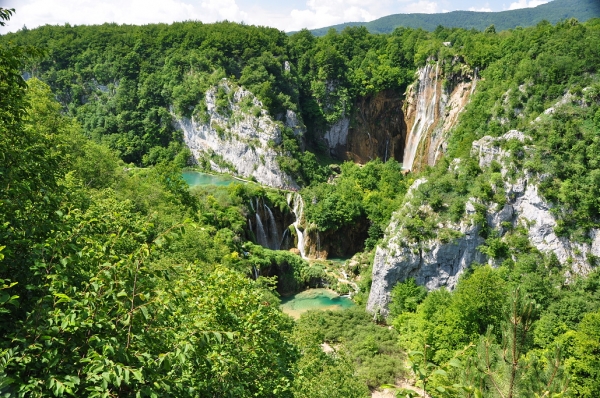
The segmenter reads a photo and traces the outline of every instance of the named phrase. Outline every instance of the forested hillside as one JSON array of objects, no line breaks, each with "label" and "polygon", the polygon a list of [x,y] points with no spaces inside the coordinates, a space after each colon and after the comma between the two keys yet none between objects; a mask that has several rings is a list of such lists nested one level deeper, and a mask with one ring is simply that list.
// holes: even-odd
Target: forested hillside
[{"label": "forested hillside", "polygon": [[514,10],[495,12],[461,11],[455,11],[437,14],[398,14],[386,16],[369,22],[351,22],[310,30],[316,36],[324,36],[330,28],[340,31],[347,27],[365,26],[372,33],[390,33],[398,27],[419,28],[429,31],[433,31],[439,26],[469,29],[484,30],[492,25],[499,31],[504,30],[533,26],[544,20],[554,23],[571,18],[575,18],[583,22],[589,19],[600,17],[600,3],[594,0],[553,0],[547,3],[531,8],[525,8]]},{"label": "forested hillside", "polygon": [[[230,23],[129,26],[47,26],[0,36],[0,397],[88,396],[109,397],[367,397],[386,386],[400,397],[597,397],[600,393],[600,231],[600,19],[570,20],[508,31],[438,28],[432,32],[401,27],[388,34],[373,34],[360,26],[318,37],[305,30],[289,36],[275,29]],[[258,165],[272,154],[280,168],[272,172],[290,174],[296,187],[284,190],[254,183],[190,187],[182,180],[182,169],[222,171],[231,163],[219,149],[229,144],[254,153]],[[280,296],[319,286],[350,294],[358,306],[342,312],[310,312],[295,321],[279,309]],[[432,126],[414,146],[413,170],[402,170],[407,140],[427,120]],[[424,157],[433,133],[440,135],[439,156],[430,161]],[[459,110],[440,104],[458,91],[464,100]],[[217,150],[188,146],[215,136]],[[0,9],[0,22],[11,17],[11,11]],[[401,149],[388,152],[393,138]],[[353,257],[335,263],[326,257]],[[453,111],[457,121],[444,123]]]}]

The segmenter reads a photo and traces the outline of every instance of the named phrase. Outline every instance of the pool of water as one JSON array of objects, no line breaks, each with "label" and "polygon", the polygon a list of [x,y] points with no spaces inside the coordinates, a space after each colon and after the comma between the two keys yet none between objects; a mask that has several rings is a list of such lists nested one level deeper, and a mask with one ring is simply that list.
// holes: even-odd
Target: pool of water
[{"label": "pool of water", "polygon": [[182,174],[183,178],[190,187],[205,185],[227,186],[235,182],[241,183],[242,182],[231,177],[219,175],[213,175],[205,173],[192,171],[184,171]]},{"label": "pool of water", "polygon": [[349,308],[355,305],[353,301],[346,297],[339,297],[336,293],[326,289],[310,289],[292,296],[283,298],[281,306],[283,312],[298,320],[301,314],[310,310],[340,310]]}]

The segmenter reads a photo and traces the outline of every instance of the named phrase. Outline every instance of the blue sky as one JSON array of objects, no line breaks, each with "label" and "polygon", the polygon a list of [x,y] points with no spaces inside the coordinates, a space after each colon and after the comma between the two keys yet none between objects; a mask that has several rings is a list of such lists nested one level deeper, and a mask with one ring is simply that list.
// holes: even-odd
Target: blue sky
[{"label": "blue sky", "polygon": [[311,29],[352,21],[369,21],[386,15],[402,13],[437,13],[457,10],[498,11],[536,6],[548,2],[548,0],[512,0],[490,1],[462,0],[0,0],[0,7],[16,9],[16,13],[7,25],[0,29],[0,33],[18,30],[25,25],[30,28],[46,24],[63,24],[67,22],[73,25],[88,24],[100,24],[106,22],[137,24],[161,22],[167,23],[186,20],[199,20],[205,22],[213,22],[225,19],[250,24],[272,26],[285,31],[294,31],[305,27]]}]

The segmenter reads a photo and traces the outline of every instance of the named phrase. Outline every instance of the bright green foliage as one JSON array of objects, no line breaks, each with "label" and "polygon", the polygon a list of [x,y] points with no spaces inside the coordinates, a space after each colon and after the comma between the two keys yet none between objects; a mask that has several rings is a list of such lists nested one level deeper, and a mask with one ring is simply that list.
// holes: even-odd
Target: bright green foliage
[{"label": "bright green foliage", "polygon": [[382,232],[391,217],[392,212],[397,209],[407,188],[407,183],[402,174],[400,164],[392,160],[384,163],[380,160],[375,160],[361,167],[349,162],[343,163],[341,175],[334,180],[334,184],[318,184],[304,190],[302,194],[307,203],[306,214],[308,221],[316,224],[321,231],[332,230],[357,222],[360,218],[365,217],[376,227],[372,229],[372,246],[382,236]]},{"label": "bright green foliage", "polygon": [[415,312],[418,304],[420,304],[427,295],[427,290],[422,286],[417,286],[413,277],[393,287],[392,294],[392,300],[389,305],[390,316],[395,317],[405,312]]},{"label": "bright green foliage", "polygon": [[[205,25],[189,22],[171,25],[46,27],[0,37],[0,396],[73,396],[366,397],[371,389],[406,375],[404,351],[422,351],[411,356],[412,370],[428,392],[442,396],[541,396],[564,391],[563,370],[572,378],[569,395],[587,397],[598,396],[598,311],[600,307],[599,271],[586,278],[565,277],[566,268],[530,247],[525,226],[505,225],[503,235],[487,226],[487,208],[500,208],[508,201],[502,185],[526,169],[540,174],[540,190],[558,216],[557,234],[587,241],[589,229],[600,226],[598,135],[600,124],[598,81],[600,23],[570,21],[496,33],[439,28],[432,32],[399,28],[389,35],[373,35],[361,27],[316,38],[305,30],[289,37],[277,30],[226,23]],[[253,244],[247,221],[250,200],[259,197],[285,214],[290,211],[284,194],[250,184],[188,190],[179,173],[190,155],[172,126],[172,114],[205,118],[204,94],[225,78],[254,92],[277,120],[289,109],[299,113],[307,126],[306,145],[318,149],[323,129],[344,117],[350,117],[356,100],[384,90],[403,92],[418,67],[438,60],[449,88],[459,76],[478,74],[477,90],[449,140],[449,156],[423,174],[428,181],[412,192],[407,207],[402,204],[414,177],[403,177],[399,162],[375,160],[361,167],[347,162],[330,184],[325,182],[330,173],[290,130],[282,127],[279,164],[304,185],[305,221],[321,231],[333,231],[359,223],[369,223],[368,250],[378,243],[394,212],[396,224],[404,226],[405,240],[418,245],[434,237],[447,244],[461,233],[438,225],[464,220],[467,201],[475,209],[470,216],[486,243],[479,248],[498,267],[479,266],[464,274],[453,293],[443,289],[427,294],[411,280],[396,287],[391,307],[394,329],[378,326],[361,308],[339,313],[308,313],[296,324],[279,310],[274,287],[287,294],[324,279],[325,270],[290,253],[268,250]],[[496,162],[483,170],[469,154],[473,140],[486,135],[498,136],[517,127],[532,139],[499,143],[511,153],[508,171]],[[43,45],[47,57],[27,60],[29,52],[8,42]],[[568,89],[573,96],[550,117],[540,113],[563,98]],[[217,110],[225,114],[231,97],[217,87]],[[26,85],[20,76],[22,67],[51,85],[32,78]],[[319,344],[327,342],[336,352],[326,355]],[[360,284],[366,291],[371,279],[363,275]],[[122,161],[154,166],[143,170]],[[248,112],[256,112],[253,104],[245,103]],[[2,21],[11,15],[0,9]]]},{"label": "bright green foliage", "polygon": [[[210,202],[189,192],[176,168],[163,164],[149,170],[123,171],[104,146],[84,143],[77,124],[59,113],[59,105],[52,100],[48,87],[36,80],[30,81],[27,100],[8,117],[24,110],[30,112],[2,127],[3,160],[1,286],[0,392],[16,396],[226,396],[236,397],[265,396],[292,396],[293,366],[299,355],[289,339],[293,321],[278,310],[278,301],[271,292],[239,272],[213,263],[233,261],[239,213],[223,221],[197,225],[185,221],[188,215],[201,220],[196,211],[210,212]],[[97,173],[93,173],[93,160],[98,158]]]},{"label": "bright green foliage", "polygon": [[562,394],[566,391],[573,396],[593,396],[598,387],[594,371],[598,357],[593,346],[596,334],[594,328],[595,317],[600,306],[599,296],[598,271],[565,285],[563,273],[552,256],[545,258],[530,248],[524,251],[514,250],[516,262],[507,261],[500,268],[477,267],[471,275],[461,278],[455,291],[451,293],[444,290],[432,291],[417,308],[416,313],[405,312],[395,318],[393,324],[400,334],[400,345],[407,351],[423,351],[423,346],[427,344],[428,360],[434,365],[427,372],[440,368],[446,371],[448,375],[428,378],[431,387],[428,392],[442,386],[451,397],[508,396],[511,388],[514,396],[545,396],[542,394]]},{"label": "bright green foliage", "polygon": [[[298,320],[295,332],[295,338],[313,336],[312,338],[317,344],[326,343],[334,347],[340,352],[344,353],[342,357],[352,362],[350,369],[354,368],[355,377],[373,389],[387,383],[393,383],[395,379],[403,375],[402,363],[404,358],[397,345],[395,331],[373,324],[371,315],[367,314],[364,309],[353,308],[342,311],[329,311],[325,312],[311,311],[305,314]],[[316,384],[314,388],[320,388]]]},{"label": "bright green foliage", "polygon": [[296,255],[286,251],[280,251],[270,250],[254,244],[248,243],[244,245],[245,256],[238,262],[242,269],[249,270],[254,274],[254,270],[260,274],[272,276],[277,276],[277,288],[280,294],[288,295],[296,293],[310,287],[318,287],[327,276],[323,268],[317,264],[311,264]]},{"label": "bright green foliage", "polygon": [[[90,137],[103,142],[117,152],[124,161],[140,164],[145,154],[145,163],[153,164],[160,148],[168,148],[171,141],[180,142],[180,135],[173,130],[169,108],[173,104],[178,114],[191,115],[208,88],[223,77],[244,75],[244,80],[276,115],[282,108],[294,103],[294,90],[288,75],[281,74],[281,61],[276,59],[285,55],[285,34],[274,29],[244,26],[227,22],[211,25],[186,22],[172,25],[122,26],[107,24],[100,26],[47,26],[20,34],[8,34],[6,38],[20,44],[32,44],[48,50],[46,59],[28,63],[27,69],[49,84],[65,108],[78,119]],[[246,66],[256,73],[266,74],[253,77],[243,72]],[[266,85],[270,73],[274,73],[272,90]],[[167,155],[171,160],[174,156],[172,152]],[[278,69],[273,63],[277,60]]]},{"label": "bright green foliage", "polygon": [[292,338],[300,348],[303,355],[297,364],[297,376],[294,382],[294,397],[303,398],[318,398],[322,397],[343,398],[365,398],[369,396],[369,391],[366,385],[356,377],[356,371],[348,354],[344,351],[326,354],[321,347],[323,336],[320,329],[296,327]]},{"label": "bright green foliage", "polygon": [[560,235],[572,235],[580,240],[584,239],[589,229],[597,226],[600,215],[600,190],[600,144],[597,139],[600,128],[600,106],[597,100],[592,100],[586,108],[567,106],[556,111],[552,118],[537,125],[533,132],[539,144],[536,149],[535,159],[531,162],[532,168],[552,174],[553,178],[544,181],[541,185],[542,193],[548,200],[557,205],[556,214],[559,219],[559,224],[555,231]]},{"label": "bright green foliage", "polygon": [[584,397],[593,397],[600,394],[600,356],[600,312],[597,311],[586,314],[582,320],[574,336],[573,347],[573,358],[568,360],[568,369],[572,375],[571,385],[577,396]]}]

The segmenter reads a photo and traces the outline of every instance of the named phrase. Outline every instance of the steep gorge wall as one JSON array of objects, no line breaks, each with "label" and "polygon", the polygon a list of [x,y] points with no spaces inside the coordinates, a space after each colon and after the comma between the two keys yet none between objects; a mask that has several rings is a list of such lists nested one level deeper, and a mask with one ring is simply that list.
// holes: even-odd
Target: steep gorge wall
[{"label": "steep gorge wall", "polygon": [[418,171],[427,165],[434,165],[445,151],[447,137],[450,130],[456,125],[459,115],[468,102],[476,87],[477,73],[455,60],[456,65],[461,65],[459,72],[449,76],[444,76],[441,62],[430,62],[416,72],[414,83],[408,87],[404,97],[391,90],[382,91],[374,95],[355,99],[352,116],[340,119],[325,132],[324,139],[332,156],[341,160],[349,160],[363,164],[376,158],[385,160],[392,158],[402,163],[405,169]]},{"label": "steep gorge wall", "polygon": [[385,160],[392,158],[400,161],[402,157],[406,132],[402,108],[402,98],[392,90],[385,90],[374,95],[355,99],[352,117],[342,119],[329,128],[324,135],[324,139],[328,145],[331,155],[338,159],[349,160],[363,164],[376,158]]}]

